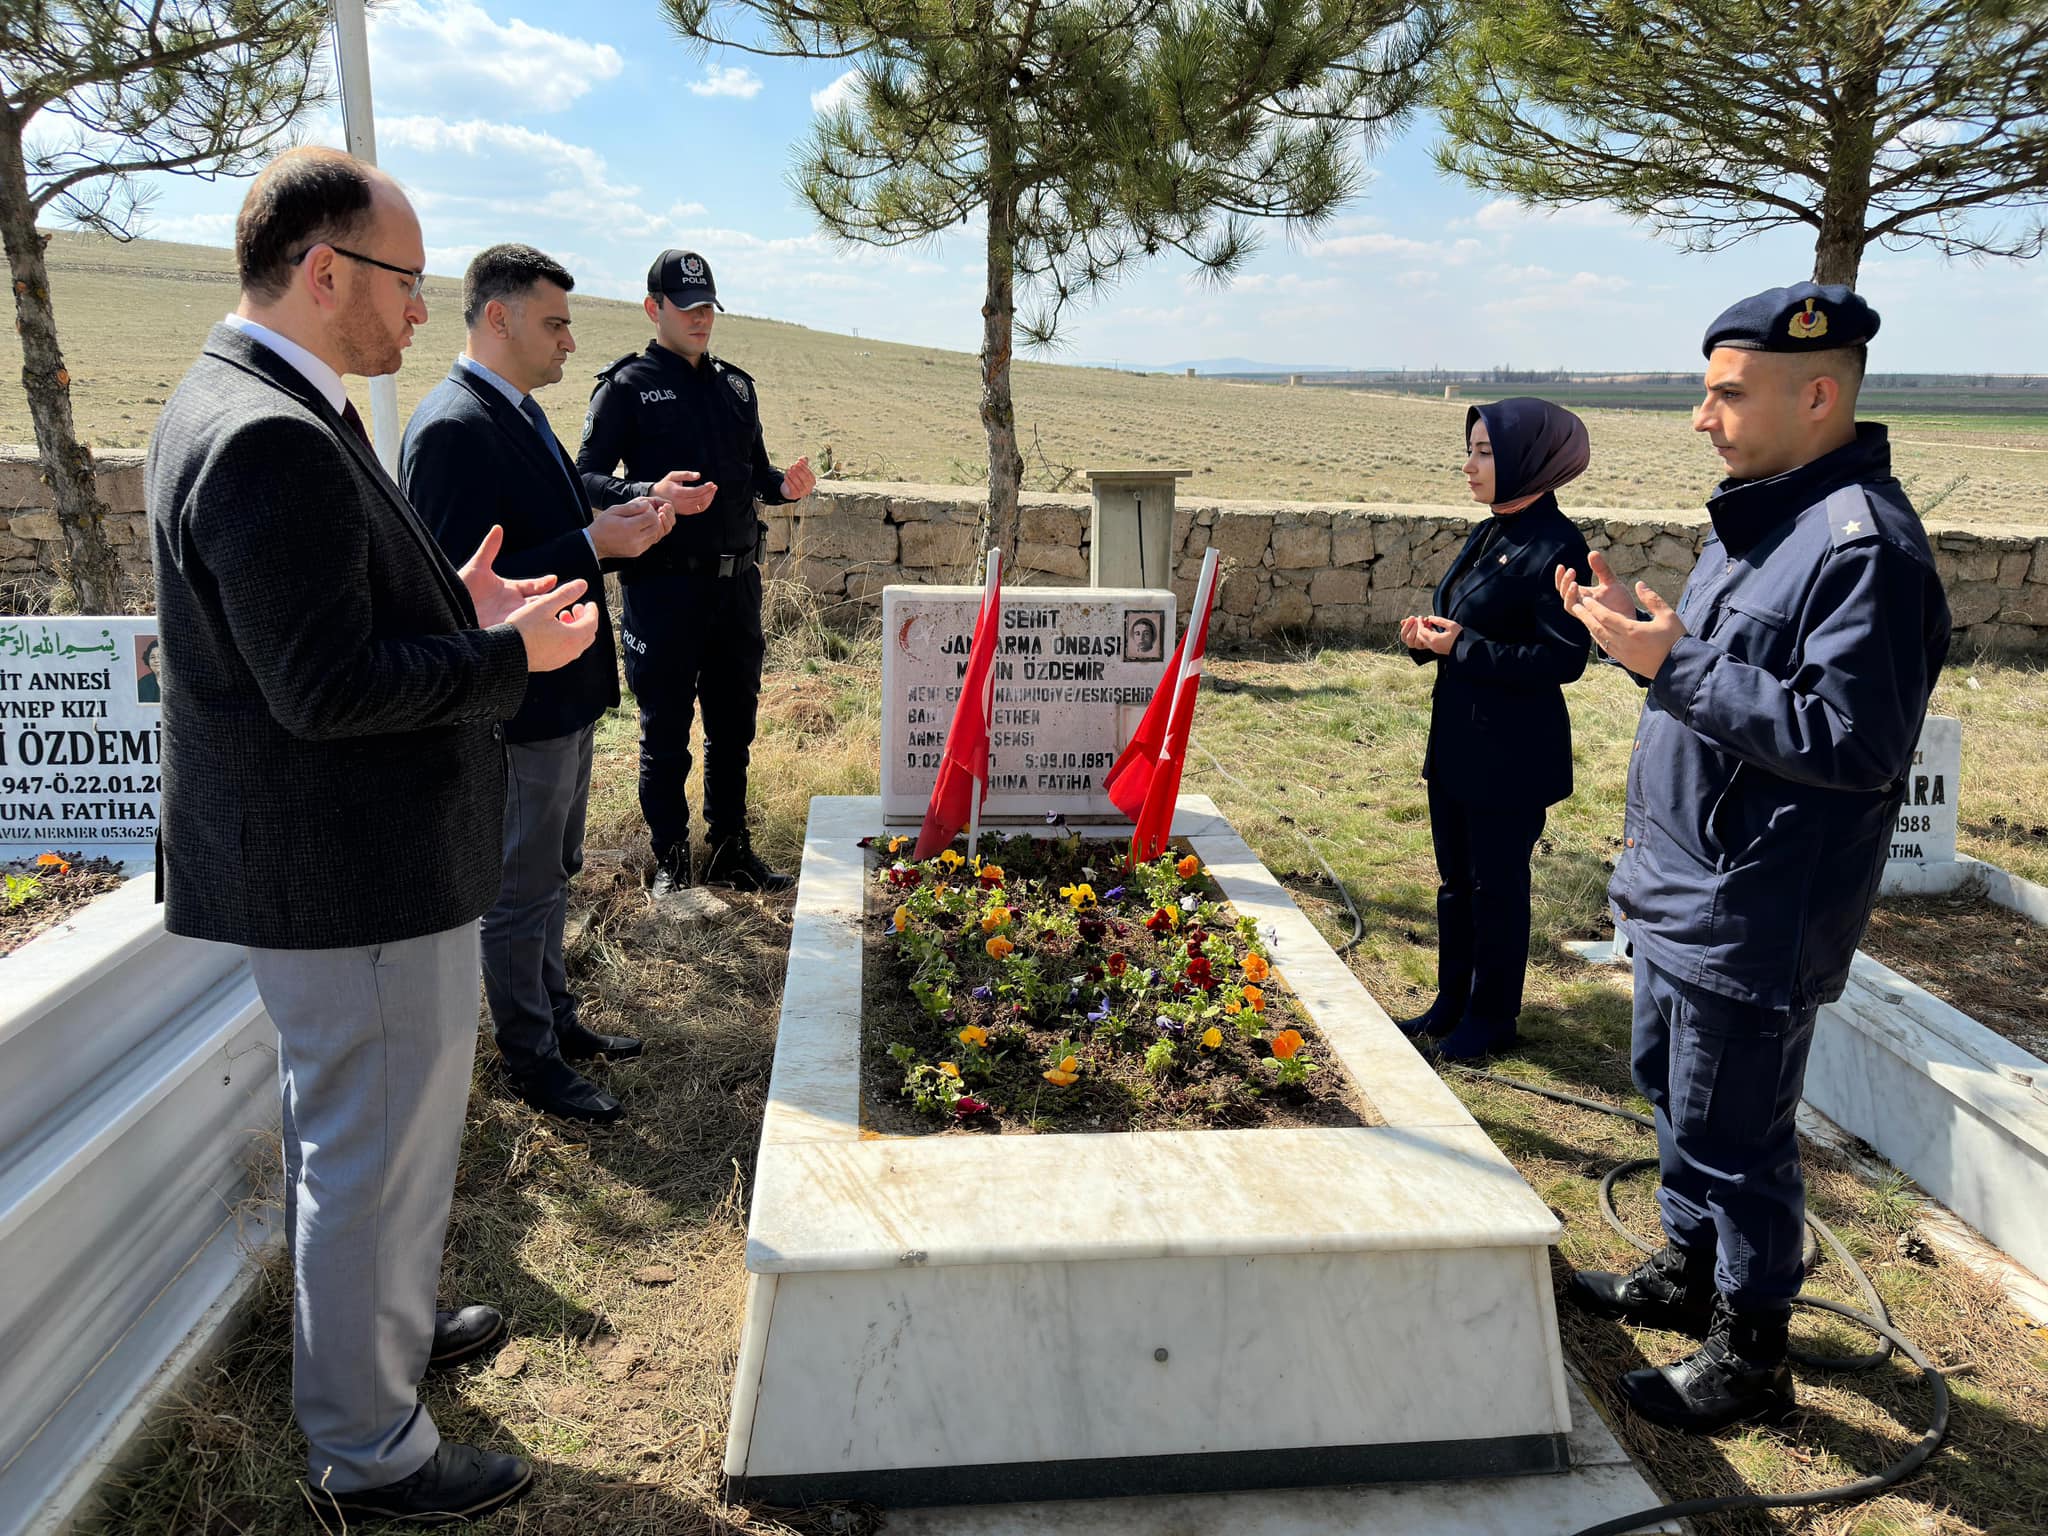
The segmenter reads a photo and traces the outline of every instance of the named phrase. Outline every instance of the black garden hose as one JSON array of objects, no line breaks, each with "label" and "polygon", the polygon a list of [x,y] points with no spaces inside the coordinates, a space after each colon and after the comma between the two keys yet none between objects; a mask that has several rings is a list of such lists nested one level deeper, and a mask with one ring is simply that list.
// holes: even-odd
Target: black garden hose
[{"label": "black garden hose", "polygon": [[[1831,1227],[1808,1210],[1804,1266],[1811,1273],[1823,1244],[1853,1279],[1868,1311],[1818,1297],[1797,1297],[1793,1305],[1842,1317],[1875,1334],[1881,1343],[1875,1351],[1848,1357],[1821,1355],[1793,1348],[1791,1358],[1805,1366],[1851,1373],[1873,1370],[1898,1350],[1920,1369],[1933,1399],[1928,1429],[1906,1453],[1878,1472],[1848,1483],[1807,1492],[1770,1495],[1751,1493],[1666,1503],[1572,1532],[1569,1536],[1620,1536],[1663,1521],[1724,1512],[1859,1502],[1897,1485],[1919,1470],[1942,1444],[1949,1426],[1950,1400],[1945,1377],[1917,1346],[1896,1331],[1874,1286]],[[1647,1129],[1655,1129],[1649,1117],[1616,1105],[1475,1068],[1458,1067],[1464,1075],[1619,1118]],[[1655,1247],[1626,1228],[1614,1206],[1613,1189],[1623,1177],[1656,1165],[1656,1159],[1640,1158],[1617,1164],[1602,1177],[1599,1197],[1602,1216],[1613,1229],[1638,1250],[1651,1253]]]}]

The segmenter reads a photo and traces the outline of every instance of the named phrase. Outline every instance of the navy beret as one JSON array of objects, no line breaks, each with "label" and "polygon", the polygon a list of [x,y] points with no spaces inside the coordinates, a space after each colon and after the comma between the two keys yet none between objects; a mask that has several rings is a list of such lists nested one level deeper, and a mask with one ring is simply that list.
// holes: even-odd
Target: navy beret
[{"label": "navy beret", "polygon": [[1805,353],[1852,347],[1867,342],[1878,333],[1879,315],[1847,285],[1804,283],[1765,291],[1730,306],[1709,326],[1701,349],[1708,357],[1719,347],[1787,353]]}]

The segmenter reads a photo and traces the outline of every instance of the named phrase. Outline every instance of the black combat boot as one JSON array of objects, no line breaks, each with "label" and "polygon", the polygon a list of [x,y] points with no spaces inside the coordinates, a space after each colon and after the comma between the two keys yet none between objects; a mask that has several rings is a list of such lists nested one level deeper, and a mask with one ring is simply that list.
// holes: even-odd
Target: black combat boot
[{"label": "black combat boot", "polygon": [[693,883],[689,847],[687,840],[659,853],[651,884],[651,894],[658,901],[664,897],[689,889]]},{"label": "black combat boot", "polygon": [[1711,1434],[1741,1422],[1781,1423],[1795,1412],[1796,1398],[1788,1358],[1789,1308],[1736,1312],[1717,1295],[1714,1318],[1702,1348],[1674,1365],[1625,1372],[1619,1383],[1633,1410],[1652,1422],[1690,1434]]},{"label": "black combat boot", "polygon": [[706,884],[722,884],[741,891],[777,892],[788,889],[794,882],[791,875],[771,869],[752,851],[749,831],[743,829],[711,841],[704,874]]},{"label": "black combat boot", "polygon": [[1718,1299],[1713,1280],[1714,1256],[1710,1248],[1693,1255],[1668,1244],[1629,1274],[1594,1271],[1575,1272],[1566,1286],[1566,1296],[1577,1308],[1597,1316],[1706,1338]]}]

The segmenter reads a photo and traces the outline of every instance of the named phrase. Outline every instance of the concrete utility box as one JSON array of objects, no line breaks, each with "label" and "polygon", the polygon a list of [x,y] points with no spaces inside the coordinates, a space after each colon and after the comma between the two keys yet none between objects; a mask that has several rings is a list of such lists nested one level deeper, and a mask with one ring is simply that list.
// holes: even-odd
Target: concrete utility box
[{"label": "concrete utility box", "polygon": [[1166,589],[1171,585],[1176,480],[1192,475],[1189,469],[1088,470],[1092,494],[1090,580],[1092,587]]}]

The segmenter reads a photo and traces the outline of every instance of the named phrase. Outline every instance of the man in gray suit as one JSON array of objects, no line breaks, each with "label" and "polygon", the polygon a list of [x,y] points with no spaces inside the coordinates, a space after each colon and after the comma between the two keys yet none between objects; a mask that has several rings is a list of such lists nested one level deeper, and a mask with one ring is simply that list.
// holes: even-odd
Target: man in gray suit
[{"label": "man in gray suit", "polygon": [[489,1307],[437,1315],[435,1299],[476,1036],[479,918],[498,890],[504,782],[503,720],[517,712],[532,674],[562,668],[590,646],[598,619],[580,581],[496,576],[497,529],[459,570],[447,561],[376,460],[341,376],[393,373],[425,312],[421,226],[394,181],[335,150],[299,149],[278,157],[252,184],[235,232],[242,296],[162,412],[146,466],[163,656],[164,793],[160,871],[170,932],[248,946],[257,986],[279,1033],[288,1234],[294,1267],[294,1402],[309,1448],[309,1496],[323,1516],[436,1523],[492,1510],[526,1491],[531,1469],[515,1458],[441,1440],[415,1389],[426,1369],[479,1353],[504,1330]]}]

